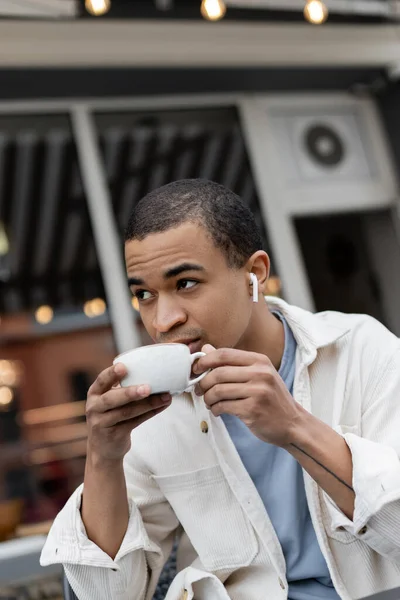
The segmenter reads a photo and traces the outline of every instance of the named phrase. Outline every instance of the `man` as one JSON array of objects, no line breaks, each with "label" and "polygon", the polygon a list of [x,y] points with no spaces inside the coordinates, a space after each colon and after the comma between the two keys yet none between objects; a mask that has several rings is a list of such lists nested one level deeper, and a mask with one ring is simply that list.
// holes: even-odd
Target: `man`
[{"label": "man", "polygon": [[145,196],[132,214],[126,232],[125,255],[129,286],[139,302],[142,321],[154,342],[186,342],[192,352],[206,351],[193,370],[198,373],[211,369],[194,391],[172,398],[167,394],[153,397],[147,385],[124,389],[117,385],[126,372],[121,364],[103,371],[89,390],[87,403],[88,447],[84,486],[77,490],[55,521],[42,554],[41,564],[62,563],[79,600],[150,600],[177,533],[183,534],[178,573],[169,590],[167,600],[264,600],[355,599],[400,585],[400,341],[371,317],[327,312],[317,316],[264,295],[269,273],[269,258],[262,248],[253,215],[236,195],[218,184],[197,179],[174,182]]}]

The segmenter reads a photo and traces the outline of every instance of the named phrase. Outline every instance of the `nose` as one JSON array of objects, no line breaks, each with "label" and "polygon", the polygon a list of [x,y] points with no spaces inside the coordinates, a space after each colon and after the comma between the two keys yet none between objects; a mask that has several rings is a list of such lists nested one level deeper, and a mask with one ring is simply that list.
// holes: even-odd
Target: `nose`
[{"label": "nose", "polygon": [[187,314],[179,304],[171,298],[158,296],[156,312],[152,324],[155,330],[159,333],[167,333],[177,326],[185,323],[187,319]]}]

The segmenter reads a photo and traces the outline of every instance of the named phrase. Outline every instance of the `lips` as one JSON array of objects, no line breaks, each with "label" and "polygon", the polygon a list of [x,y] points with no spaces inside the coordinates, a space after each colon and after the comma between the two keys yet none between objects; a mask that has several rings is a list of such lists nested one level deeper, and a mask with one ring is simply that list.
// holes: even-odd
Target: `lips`
[{"label": "lips", "polygon": [[175,340],[174,343],[178,343],[182,344],[187,345],[189,349],[191,354],[192,354],[201,350],[203,343],[201,339],[197,338],[198,339],[190,340],[192,339],[187,339]]},{"label": "lips", "polygon": [[158,343],[182,344],[187,345],[189,349],[191,354],[193,354],[200,351],[204,344],[204,341],[200,338],[179,338],[177,339],[172,339],[167,341],[163,340],[158,340],[157,339]]},{"label": "lips", "polygon": [[197,339],[187,344],[192,355],[193,354],[200,351],[203,345],[203,344],[201,339]]}]

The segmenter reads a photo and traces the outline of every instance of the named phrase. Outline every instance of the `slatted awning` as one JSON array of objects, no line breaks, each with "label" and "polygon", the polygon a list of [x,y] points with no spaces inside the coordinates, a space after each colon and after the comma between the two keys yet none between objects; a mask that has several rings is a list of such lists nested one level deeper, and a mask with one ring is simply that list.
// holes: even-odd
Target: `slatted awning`
[{"label": "slatted awning", "polygon": [[99,283],[99,275],[86,204],[82,196],[82,188],[74,143],[71,134],[68,116],[45,117],[45,116],[2,117],[0,121],[0,218],[4,223],[10,242],[10,253],[4,260],[2,288],[0,298],[1,311],[8,312],[32,309],[43,303],[57,307],[71,307],[85,295],[86,279]]},{"label": "slatted awning", "polygon": [[[94,297],[105,297],[73,138],[68,115],[25,115],[0,117],[0,220],[4,223],[10,242],[10,251],[0,266],[0,314],[35,310],[40,304],[48,304],[60,312],[80,309],[85,301]],[[175,179],[201,177],[220,182],[241,195],[252,209],[262,230],[266,250],[268,243],[243,139],[234,109],[175,111],[154,113],[98,114],[96,119],[115,216],[121,233],[136,202],[148,191]]]}]

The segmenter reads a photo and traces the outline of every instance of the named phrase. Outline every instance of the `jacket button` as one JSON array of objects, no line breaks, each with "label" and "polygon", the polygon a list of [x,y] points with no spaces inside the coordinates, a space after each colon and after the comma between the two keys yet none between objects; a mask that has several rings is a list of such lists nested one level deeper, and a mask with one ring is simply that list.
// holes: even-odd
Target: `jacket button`
[{"label": "jacket button", "polygon": [[201,424],[201,431],[204,433],[208,433],[208,423],[206,421],[202,421]]},{"label": "jacket button", "polygon": [[366,533],[368,528],[366,527],[368,526],[365,526],[361,528],[358,533],[360,535],[362,535]]},{"label": "jacket button", "polygon": [[285,585],[281,578],[279,578],[279,584],[282,589],[285,589]]}]

